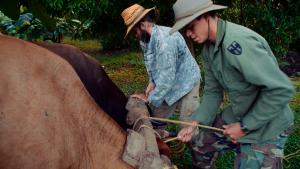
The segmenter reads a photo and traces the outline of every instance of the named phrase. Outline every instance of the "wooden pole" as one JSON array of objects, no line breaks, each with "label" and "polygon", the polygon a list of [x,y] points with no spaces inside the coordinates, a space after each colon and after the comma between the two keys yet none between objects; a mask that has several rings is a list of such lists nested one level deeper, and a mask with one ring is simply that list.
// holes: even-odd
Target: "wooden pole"
[{"label": "wooden pole", "polygon": [[176,140],[178,138],[176,137],[172,138],[169,139],[165,140],[164,139],[164,143],[165,143]]},{"label": "wooden pole", "polygon": [[[189,122],[180,121],[176,120],[173,120],[161,118],[151,117],[146,117],[150,119],[159,121],[172,123],[177,124],[181,124],[185,125],[194,126],[194,124]],[[217,131],[222,132],[225,130],[223,129],[214,127],[203,125],[197,124],[197,127],[208,129]]]}]

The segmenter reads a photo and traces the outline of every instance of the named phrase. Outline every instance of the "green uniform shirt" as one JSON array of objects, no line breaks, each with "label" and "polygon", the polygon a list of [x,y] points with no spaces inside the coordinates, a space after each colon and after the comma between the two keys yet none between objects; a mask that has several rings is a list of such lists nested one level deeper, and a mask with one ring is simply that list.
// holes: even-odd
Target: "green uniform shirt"
[{"label": "green uniform shirt", "polygon": [[203,124],[212,124],[215,117],[223,100],[223,92],[228,93],[230,103],[221,114],[223,119],[227,124],[242,121],[250,132],[238,141],[248,143],[257,143],[261,141],[265,141],[273,138],[281,133],[288,127],[292,125],[294,116],[288,104],[291,98],[294,93],[294,89],[292,84],[288,77],[279,69],[278,64],[266,40],[258,34],[248,28],[219,19],[217,29],[217,36],[215,44],[205,44],[202,51],[202,56],[205,69],[205,81],[204,94],[200,105],[197,111],[193,114],[192,119],[196,120]]}]

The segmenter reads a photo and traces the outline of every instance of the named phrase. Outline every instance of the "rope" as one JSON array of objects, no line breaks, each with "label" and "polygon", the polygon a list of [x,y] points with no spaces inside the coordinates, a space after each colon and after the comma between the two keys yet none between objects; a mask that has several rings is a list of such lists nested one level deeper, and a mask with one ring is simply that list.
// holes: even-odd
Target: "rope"
[{"label": "rope", "polygon": [[184,142],[178,141],[176,142],[174,143],[176,144],[170,145],[172,155],[173,154],[179,155],[182,154],[186,146],[186,144],[182,143]]},{"label": "rope", "polygon": [[160,140],[161,138],[161,137],[159,133],[149,126],[145,125],[141,125],[137,131],[140,131],[141,128],[147,128],[153,131],[159,138]]},{"label": "rope", "polygon": [[300,156],[300,150],[295,151],[297,152],[291,153],[283,157],[283,159],[287,161],[292,158],[299,156]]},{"label": "rope", "polygon": [[134,131],[137,124],[140,120],[145,119],[146,116],[142,116],[138,118],[137,119],[134,123],[132,128]]},{"label": "rope", "polygon": [[142,124],[137,130],[135,129],[138,122],[143,119],[148,118],[146,116],[142,116],[138,118],[137,119],[134,123],[133,126],[133,130],[138,131],[140,131],[142,127],[143,128],[147,128],[153,131],[159,138],[160,140],[161,138],[161,137],[159,133],[149,126]]}]

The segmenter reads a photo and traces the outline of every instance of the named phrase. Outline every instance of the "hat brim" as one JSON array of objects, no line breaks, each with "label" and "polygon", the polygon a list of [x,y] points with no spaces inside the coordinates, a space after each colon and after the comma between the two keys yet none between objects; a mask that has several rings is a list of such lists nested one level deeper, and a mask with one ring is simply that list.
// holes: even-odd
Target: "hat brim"
[{"label": "hat brim", "polygon": [[224,9],[228,7],[226,6],[216,5],[212,5],[212,6],[200,11],[199,11],[192,15],[178,20],[172,27],[170,31],[170,35],[171,34],[181,29],[191,22],[199,16],[210,11]]},{"label": "hat brim", "polygon": [[128,37],[127,36],[135,25],[143,18],[146,14],[155,9],[155,7],[147,9],[145,9],[145,10],[140,16],[135,19],[133,23],[129,26],[127,28],[126,34],[124,38]]}]

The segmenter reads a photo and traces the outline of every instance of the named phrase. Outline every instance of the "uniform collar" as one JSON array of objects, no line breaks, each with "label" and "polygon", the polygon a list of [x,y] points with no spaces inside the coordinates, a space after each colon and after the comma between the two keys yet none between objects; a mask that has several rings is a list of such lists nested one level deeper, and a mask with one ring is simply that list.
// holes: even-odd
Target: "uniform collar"
[{"label": "uniform collar", "polygon": [[214,53],[218,51],[217,50],[219,49],[219,46],[222,42],[225,35],[226,29],[226,22],[220,18],[218,18],[217,25],[217,35],[214,51]]}]

